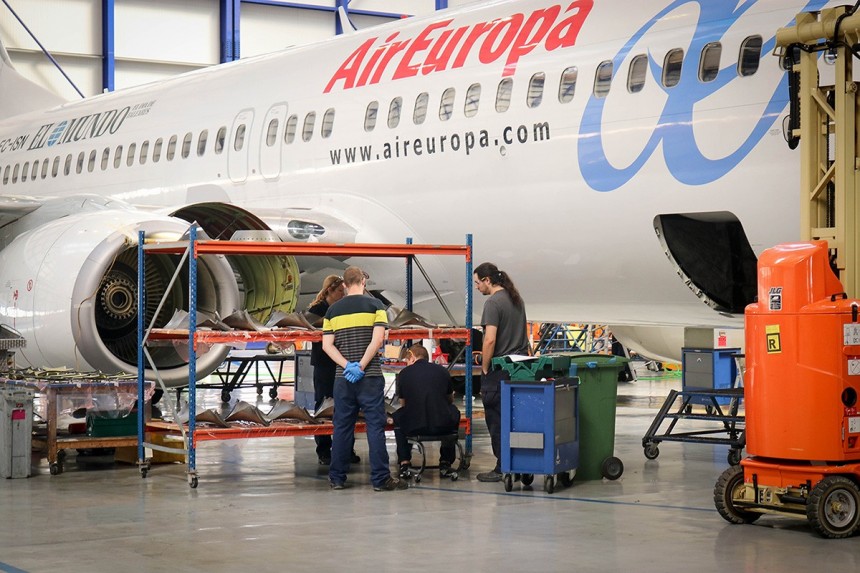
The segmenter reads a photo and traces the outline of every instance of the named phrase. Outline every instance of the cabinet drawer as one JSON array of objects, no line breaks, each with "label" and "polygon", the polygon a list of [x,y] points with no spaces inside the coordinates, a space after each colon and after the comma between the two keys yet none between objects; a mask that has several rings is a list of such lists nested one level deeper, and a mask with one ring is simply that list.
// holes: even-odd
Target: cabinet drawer
[{"label": "cabinet drawer", "polygon": [[708,374],[709,376],[713,374],[713,355],[710,353],[701,353],[689,352],[684,354],[684,373],[701,373]]},{"label": "cabinet drawer", "polygon": [[699,388],[714,388],[714,382],[713,377],[709,374],[694,372],[687,372],[684,374],[683,385],[684,387]]}]

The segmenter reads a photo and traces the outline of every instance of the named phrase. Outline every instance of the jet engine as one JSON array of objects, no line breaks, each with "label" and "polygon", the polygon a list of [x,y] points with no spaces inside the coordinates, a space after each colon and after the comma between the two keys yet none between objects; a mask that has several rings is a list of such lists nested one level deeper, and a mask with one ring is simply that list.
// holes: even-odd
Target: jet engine
[{"label": "jet engine", "polygon": [[[40,209],[3,229],[5,245],[0,253],[0,321],[18,330],[28,342],[16,355],[16,366],[67,367],[84,371],[93,369],[108,372],[137,372],[137,253],[138,231],[143,230],[148,239],[178,240],[187,230],[189,224],[177,217],[150,214],[115,203],[82,199],[77,211],[57,217],[57,208],[48,205],[38,217]],[[254,260],[240,264],[223,256],[208,255],[198,258],[198,312],[225,316],[243,308],[262,321],[272,310],[292,311],[298,288],[298,274],[294,260],[284,261],[282,257],[248,257]],[[180,262],[180,256],[148,254],[145,259],[146,287],[145,324],[163,327],[178,309],[188,310],[188,283],[187,262],[171,287],[170,282]],[[166,385],[175,387],[187,384],[188,372],[183,350],[172,345],[154,345],[148,348]],[[206,376],[222,363],[230,349],[220,344],[197,356],[198,377]],[[154,379],[153,372],[147,372],[147,379]],[[165,302],[155,315],[162,298]]]}]

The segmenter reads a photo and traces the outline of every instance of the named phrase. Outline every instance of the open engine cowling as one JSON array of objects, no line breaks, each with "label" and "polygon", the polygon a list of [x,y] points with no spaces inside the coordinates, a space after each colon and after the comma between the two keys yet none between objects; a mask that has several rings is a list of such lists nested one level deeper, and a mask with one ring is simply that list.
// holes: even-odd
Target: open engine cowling
[{"label": "open engine cowling", "polygon": [[[122,209],[103,209],[72,214],[40,224],[17,235],[0,253],[0,275],[3,279],[0,303],[0,320],[18,330],[28,341],[15,357],[17,366],[50,367],[71,367],[81,370],[97,369],[106,372],[137,372],[137,234],[142,229],[148,236],[176,240],[187,230],[187,223],[175,218]],[[198,277],[199,310],[226,315],[241,307],[241,298],[234,271],[226,258],[218,256],[200,257]],[[175,272],[180,257],[163,255],[147,255],[147,325]],[[172,386],[188,384],[187,364],[173,347],[152,347],[151,352],[165,383]],[[183,272],[172,288],[165,305],[155,322],[156,327],[164,325],[177,308],[187,309],[188,293],[187,272]],[[228,351],[228,347],[216,346],[198,358],[198,372],[208,374],[222,362]]]}]

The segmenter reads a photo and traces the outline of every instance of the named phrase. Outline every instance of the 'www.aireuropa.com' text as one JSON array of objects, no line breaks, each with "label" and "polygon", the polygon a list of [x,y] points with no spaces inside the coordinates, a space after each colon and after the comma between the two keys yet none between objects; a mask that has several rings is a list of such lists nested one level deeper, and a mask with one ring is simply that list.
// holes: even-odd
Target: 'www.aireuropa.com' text
[{"label": "'www.aireuropa.com' text", "polygon": [[505,127],[498,136],[492,137],[487,130],[471,131],[460,134],[441,135],[402,139],[398,135],[393,142],[386,142],[375,150],[372,145],[365,145],[339,148],[330,150],[331,165],[336,165],[413,157],[422,157],[445,153],[464,153],[468,156],[477,151],[483,149],[508,145],[527,144],[548,141],[551,137],[549,122],[541,122],[529,126],[525,125]]}]

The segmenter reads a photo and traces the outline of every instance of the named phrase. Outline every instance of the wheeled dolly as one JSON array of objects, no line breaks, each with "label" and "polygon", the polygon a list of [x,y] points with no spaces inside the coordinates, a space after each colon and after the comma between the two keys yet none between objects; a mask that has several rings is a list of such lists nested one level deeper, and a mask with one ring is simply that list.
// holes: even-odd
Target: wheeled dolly
[{"label": "wheeled dolly", "polygon": [[425,435],[407,436],[408,443],[416,447],[421,460],[419,467],[408,472],[408,478],[416,483],[420,483],[423,474],[426,469],[440,469],[440,465],[427,465],[427,454],[425,442],[439,442],[445,445],[451,445],[456,448],[458,464],[450,468],[442,474],[442,477],[446,477],[453,481],[457,481],[461,472],[469,468],[471,456],[466,455],[460,442],[458,432],[445,435]]}]

